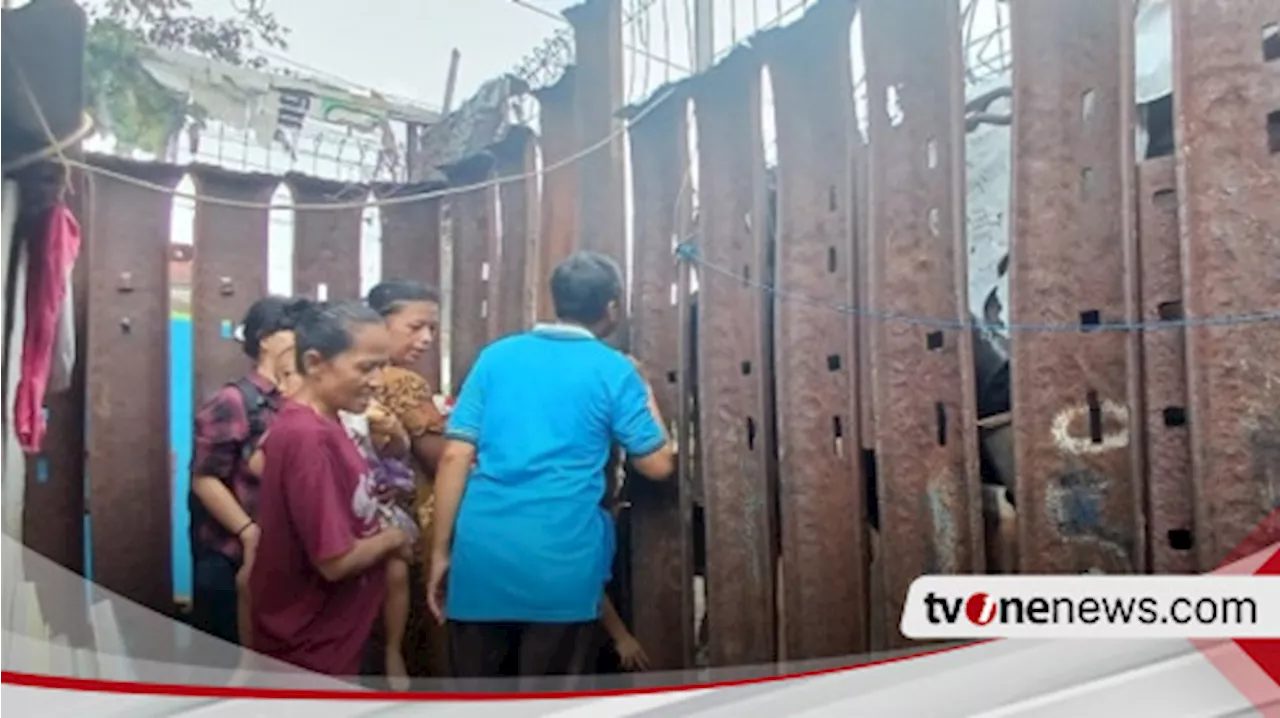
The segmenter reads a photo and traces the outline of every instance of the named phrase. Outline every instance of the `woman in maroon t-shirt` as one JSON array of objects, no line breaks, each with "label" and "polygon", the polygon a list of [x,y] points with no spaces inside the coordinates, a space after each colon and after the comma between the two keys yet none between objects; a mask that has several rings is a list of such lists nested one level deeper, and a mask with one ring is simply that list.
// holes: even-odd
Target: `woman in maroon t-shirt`
[{"label": "woman in maroon t-shirt", "polygon": [[270,657],[331,676],[357,676],[365,647],[385,598],[384,560],[397,551],[408,552],[406,535],[398,529],[379,530],[367,463],[340,423],[338,411],[363,412],[378,385],[389,354],[389,335],[381,317],[358,302],[311,306],[300,313],[295,330],[301,387],[279,412],[262,444],[264,459],[258,521],[262,537],[249,583],[252,600],[253,649]]}]

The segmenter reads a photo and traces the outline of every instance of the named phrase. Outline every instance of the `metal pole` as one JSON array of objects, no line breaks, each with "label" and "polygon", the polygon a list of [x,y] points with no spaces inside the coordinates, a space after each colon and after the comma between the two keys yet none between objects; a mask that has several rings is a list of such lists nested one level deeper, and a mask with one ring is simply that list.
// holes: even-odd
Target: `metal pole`
[{"label": "metal pole", "polygon": [[703,72],[710,68],[714,61],[714,0],[694,0],[695,5],[694,20],[695,49],[694,68],[695,73]]}]

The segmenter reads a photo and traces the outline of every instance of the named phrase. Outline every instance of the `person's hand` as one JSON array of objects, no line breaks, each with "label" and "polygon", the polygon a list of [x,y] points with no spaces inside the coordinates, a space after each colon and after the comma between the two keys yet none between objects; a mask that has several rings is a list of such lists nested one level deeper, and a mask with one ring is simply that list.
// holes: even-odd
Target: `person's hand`
[{"label": "person's hand", "polygon": [[242,564],[235,577],[237,591],[247,591],[249,579],[254,563],[261,536],[261,528],[255,523],[251,523],[240,532],[239,539],[242,550]]},{"label": "person's hand", "polygon": [[392,436],[408,435],[401,421],[383,405],[375,401],[370,404],[366,412],[366,416],[371,432]]},{"label": "person's hand", "polygon": [[432,554],[429,564],[429,574],[427,589],[428,607],[438,623],[443,625],[445,618],[443,609],[445,596],[445,581],[449,568],[450,558],[447,553],[437,551]]},{"label": "person's hand", "polygon": [[634,636],[628,635],[615,642],[614,646],[623,668],[629,671],[645,671],[649,669],[649,659],[640,644]]}]

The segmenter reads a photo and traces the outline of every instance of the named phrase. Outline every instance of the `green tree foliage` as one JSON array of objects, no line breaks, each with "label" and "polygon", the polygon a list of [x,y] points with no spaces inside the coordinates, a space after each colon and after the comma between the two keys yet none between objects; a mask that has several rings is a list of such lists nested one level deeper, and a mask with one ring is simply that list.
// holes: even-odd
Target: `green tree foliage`
[{"label": "green tree foliage", "polygon": [[141,59],[148,46],[185,51],[236,66],[259,68],[267,63],[257,48],[283,49],[288,32],[264,6],[266,0],[249,0],[247,5],[228,0],[235,13],[222,19],[194,13],[190,0],[103,0],[87,7],[90,21],[86,46],[86,71],[90,110],[99,126],[113,135],[123,149],[137,149],[162,155],[174,135],[182,129],[188,117],[202,119],[203,112],[186,98],[163,87],[145,71]]}]

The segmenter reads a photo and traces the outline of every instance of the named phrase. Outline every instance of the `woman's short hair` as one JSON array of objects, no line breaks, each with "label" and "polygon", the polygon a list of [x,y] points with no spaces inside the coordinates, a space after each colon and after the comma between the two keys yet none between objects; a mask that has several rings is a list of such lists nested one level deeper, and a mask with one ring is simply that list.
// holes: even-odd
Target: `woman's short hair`
[{"label": "woman's short hair", "polygon": [[314,351],[324,359],[330,359],[350,349],[352,345],[352,328],[362,325],[382,324],[383,319],[379,314],[362,302],[348,301],[321,303],[307,301],[299,309],[295,327],[297,367],[300,373],[305,371],[304,357],[307,352]]}]

